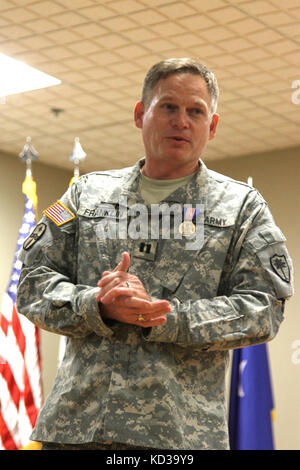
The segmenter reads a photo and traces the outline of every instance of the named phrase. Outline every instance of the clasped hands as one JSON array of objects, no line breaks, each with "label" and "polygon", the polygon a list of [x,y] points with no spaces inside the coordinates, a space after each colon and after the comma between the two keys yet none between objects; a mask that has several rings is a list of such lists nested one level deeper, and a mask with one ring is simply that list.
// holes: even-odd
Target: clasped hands
[{"label": "clasped hands", "polygon": [[158,326],[166,322],[166,315],[171,309],[169,302],[165,300],[152,301],[138,277],[127,272],[130,266],[130,257],[128,253],[124,251],[121,261],[113,271],[104,271],[102,277],[97,284],[100,290],[96,296],[96,300],[101,303],[101,314],[103,318],[107,318],[130,324],[135,324],[139,326],[146,327]]}]

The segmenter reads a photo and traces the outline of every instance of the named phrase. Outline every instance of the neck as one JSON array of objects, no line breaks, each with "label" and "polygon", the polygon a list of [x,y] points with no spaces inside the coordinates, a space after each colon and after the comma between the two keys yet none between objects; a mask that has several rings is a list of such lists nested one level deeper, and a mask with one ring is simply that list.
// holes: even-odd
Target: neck
[{"label": "neck", "polygon": [[144,176],[155,179],[176,179],[185,177],[190,175],[198,171],[199,166],[198,165],[198,161],[195,163],[189,165],[185,165],[181,167],[172,168],[169,166],[159,165],[153,165],[146,159],[145,163],[141,170]]}]

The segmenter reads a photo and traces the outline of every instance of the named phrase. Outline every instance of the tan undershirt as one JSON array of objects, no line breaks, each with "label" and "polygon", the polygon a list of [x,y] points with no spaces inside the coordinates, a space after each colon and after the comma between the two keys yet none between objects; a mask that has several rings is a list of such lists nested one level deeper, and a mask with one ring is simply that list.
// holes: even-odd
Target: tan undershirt
[{"label": "tan undershirt", "polygon": [[177,189],[182,186],[189,182],[195,175],[195,172],[185,177],[174,179],[155,179],[147,177],[141,173],[141,178],[139,184],[139,191],[142,197],[147,204],[156,204],[163,200]]}]

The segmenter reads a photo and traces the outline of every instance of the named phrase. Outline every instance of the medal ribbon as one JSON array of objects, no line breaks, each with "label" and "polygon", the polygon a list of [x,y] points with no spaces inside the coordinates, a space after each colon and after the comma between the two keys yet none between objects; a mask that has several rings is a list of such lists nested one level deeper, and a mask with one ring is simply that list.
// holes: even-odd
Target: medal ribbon
[{"label": "medal ribbon", "polygon": [[183,209],[184,221],[193,221],[193,220],[199,212],[199,209],[191,208],[185,208]]}]

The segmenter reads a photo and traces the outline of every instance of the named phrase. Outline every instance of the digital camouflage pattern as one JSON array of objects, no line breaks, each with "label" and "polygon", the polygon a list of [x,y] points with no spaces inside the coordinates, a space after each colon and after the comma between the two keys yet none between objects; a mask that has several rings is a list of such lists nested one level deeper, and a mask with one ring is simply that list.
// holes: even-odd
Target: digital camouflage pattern
[{"label": "digital camouflage pattern", "polygon": [[[104,204],[116,205],[116,212],[105,216],[109,227],[117,226],[126,212],[117,206],[121,196],[130,204],[143,201],[137,192],[141,161],[132,168],[93,173],[83,176],[66,192],[61,201],[76,217],[59,227],[45,215],[40,223],[45,225],[21,255],[23,265],[18,290],[17,309],[40,328],[67,336],[66,351],[52,390],[38,418],[32,439],[39,441],[77,443],[112,441],[160,449],[228,449],[227,415],[225,395],[225,375],[230,349],[266,342],[274,337],[283,318],[284,300],[292,295],[292,267],[285,245],[285,238],[275,224],[265,201],[254,188],[209,170],[200,161],[200,170],[192,180],[165,199],[168,204],[178,203],[205,204],[204,243],[200,251],[186,250],[186,239],[141,240],[100,238],[96,226],[104,222],[98,208]],[[150,329],[113,321],[102,321],[95,297],[103,270],[112,270],[120,260],[123,250],[131,254],[130,272],[138,276],[153,299],[168,299],[172,308],[165,324]],[[141,246],[151,245],[151,257]]]}]

